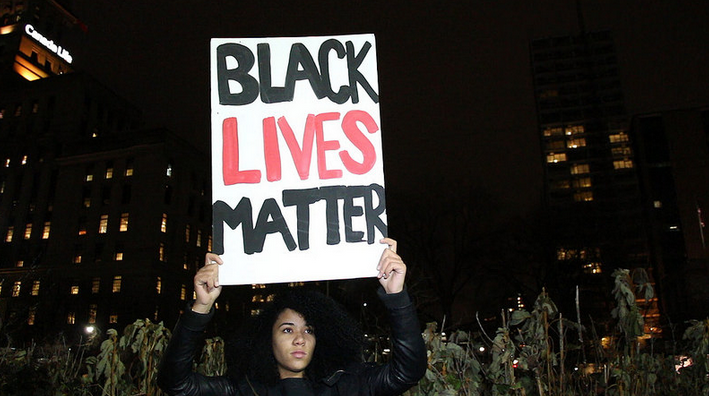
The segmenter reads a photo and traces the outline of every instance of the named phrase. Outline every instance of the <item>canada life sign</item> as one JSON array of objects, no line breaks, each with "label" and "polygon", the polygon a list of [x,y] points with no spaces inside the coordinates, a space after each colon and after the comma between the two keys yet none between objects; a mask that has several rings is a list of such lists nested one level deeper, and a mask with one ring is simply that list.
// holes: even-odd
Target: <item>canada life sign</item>
[{"label": "canada life sign", "polygon": [[220,269],[220,283],[224,285],[326,280],[375,276],[377,263],[383,249],[379,241],[387,233],[375,37],[369,34],[324,37],[212,39],[210,44],[213,201],[213,252],[220,254],[224,262]]}]

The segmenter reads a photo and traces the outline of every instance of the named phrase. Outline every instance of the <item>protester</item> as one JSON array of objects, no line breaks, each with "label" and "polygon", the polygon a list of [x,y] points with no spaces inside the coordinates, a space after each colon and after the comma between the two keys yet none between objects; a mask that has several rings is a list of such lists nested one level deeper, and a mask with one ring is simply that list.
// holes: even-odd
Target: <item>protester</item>
[{"label": "protester", "polygon": [[392,357],[389,363],[381,365],[364,363],[362,357],[363,335],[356,322],[333,300],[317,292],[299,291],[276,296],[271,306],[256,318],[249,331],[235,335],[228,351],[229,372],[227,376],[207,377],[193,371],[194,356],[202,348],[205,329],[214,314],[214,303],[222,290],[218,280],[218,268],[223,262],[219,256],[207,253],[205,266],[199,270],[194,279],[196,298],[191,307],[180,317],[164,355],[158,375],[158,382],[161,388],[170,395],[267,396],[288,395],[301,396],[398,395],[415,385],[424,374],[427,366],[426,353],[414,307],[404,287],[406,266],[396,251],[396,241],[386,237],[380,241],[387,244],[377,266],[380,289],[378,293],[388,311],[391,328]]}]

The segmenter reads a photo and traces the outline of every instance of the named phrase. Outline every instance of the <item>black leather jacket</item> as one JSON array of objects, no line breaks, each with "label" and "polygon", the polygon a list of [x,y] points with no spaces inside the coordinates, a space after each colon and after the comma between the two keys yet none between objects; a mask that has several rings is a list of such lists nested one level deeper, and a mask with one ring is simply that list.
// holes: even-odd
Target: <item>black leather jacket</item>
[{"label": "black leather jacket", "polygon": [[[414,306],[406,292],[388,295],[380,289],[379,295],[388,310],[392,333],[391,337],[393,357],[389,363],[382,365],[361,364],[344,370],[339,370],[314,384],[313,389],[316,396],[387,396],[401,394],[419,381],[425,373],[427,365],[426,349],[419,329],[419,325]],[[206,377],[192,371],[194,355],[202,348],[205,329],[213,314],[203,315],[187,310],[179,320],[162,360],[158,375],[158,384],[169,395],[204,396],[272,396],[281,394],[278,389],[270,388],[245,377],[237,381],[228,376]]]}]

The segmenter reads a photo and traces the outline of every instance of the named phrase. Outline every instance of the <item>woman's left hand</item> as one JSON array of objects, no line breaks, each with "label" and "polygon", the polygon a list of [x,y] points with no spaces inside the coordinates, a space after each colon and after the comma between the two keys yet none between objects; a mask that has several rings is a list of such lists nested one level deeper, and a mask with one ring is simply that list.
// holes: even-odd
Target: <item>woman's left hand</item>
[{"label": "woman's left hand", "polygon": [[399,293],[403,291],[406,271],[406,266],[400,256],[396,253],[397,247],[397,242],[390,238],[384,238],[379,242],[388,245],[382,254],[377,267],[379,281],[387,294]]}]

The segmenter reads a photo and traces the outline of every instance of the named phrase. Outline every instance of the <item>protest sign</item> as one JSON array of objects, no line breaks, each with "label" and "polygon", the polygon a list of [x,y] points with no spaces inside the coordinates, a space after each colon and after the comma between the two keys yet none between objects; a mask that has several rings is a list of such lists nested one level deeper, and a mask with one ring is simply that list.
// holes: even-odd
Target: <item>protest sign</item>
[{"label": "protest sign", "polygon": [[323,37],[212,39],[210,44],[213,213],[213,252],[221,255],[225,263],[220,269],[220,283],[224,285],[324,280],[376,276],[376,265],[384,247],[378,241],[387,234],[375,39],[371,34]]}]

